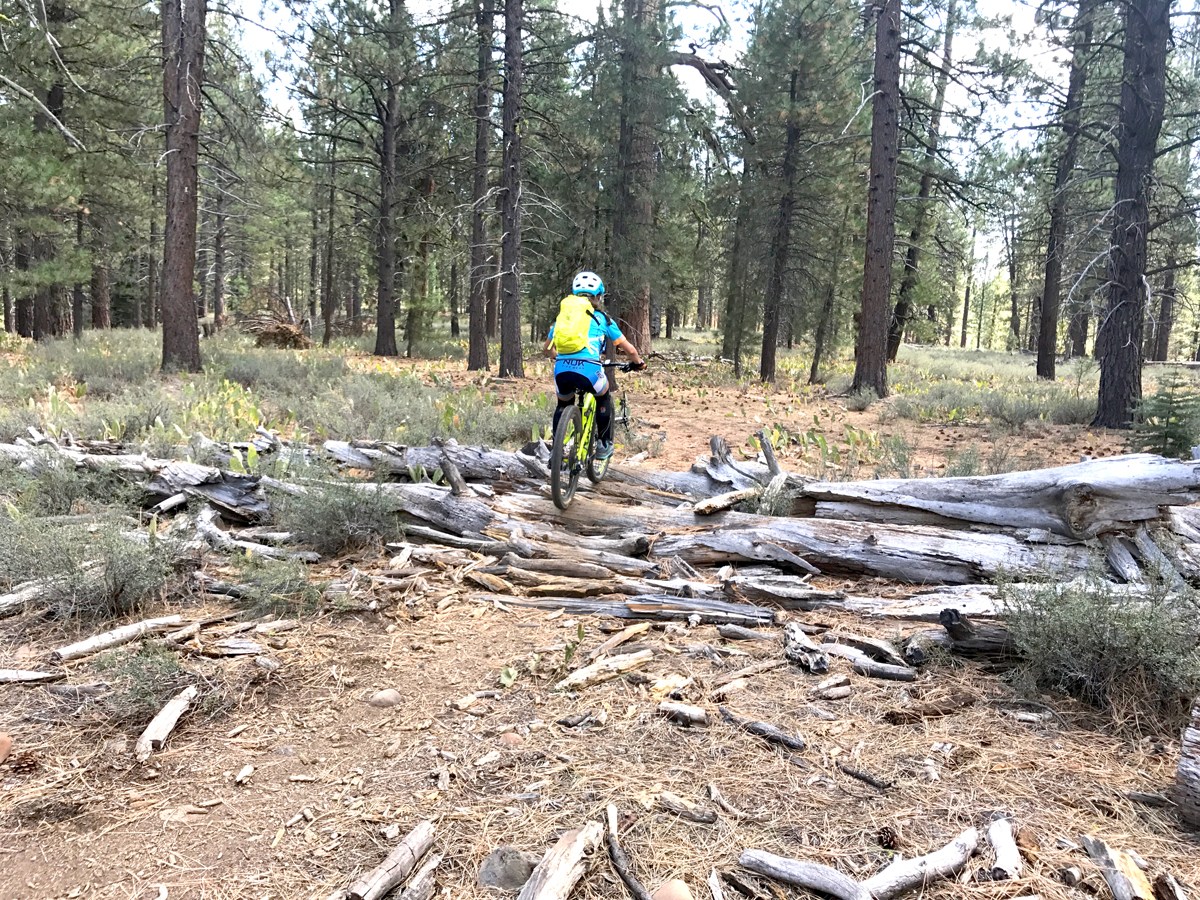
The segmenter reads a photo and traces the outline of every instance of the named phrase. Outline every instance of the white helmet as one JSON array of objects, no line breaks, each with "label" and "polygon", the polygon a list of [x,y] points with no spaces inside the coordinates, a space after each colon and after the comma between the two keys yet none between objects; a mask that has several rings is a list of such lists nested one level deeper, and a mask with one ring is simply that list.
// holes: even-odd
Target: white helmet
[{"label": "white helmet", "polygon": [[590,271],[582,271],[575,276],[572,285],[572,293],[597,297],[602,296],[605,292],[605,285],[598,275]]}]

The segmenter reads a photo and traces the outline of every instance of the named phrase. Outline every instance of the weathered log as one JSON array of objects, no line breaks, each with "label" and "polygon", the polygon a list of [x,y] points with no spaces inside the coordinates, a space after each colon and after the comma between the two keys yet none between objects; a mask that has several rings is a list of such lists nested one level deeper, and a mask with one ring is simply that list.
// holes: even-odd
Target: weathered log
[{"label": "weathered log", "polygon": [[166,617],[151,618],[116,628],[54,650],[50,655],[51,659],[58,662],[69,661],[86,656],[130,642],[146,634],[167,630],[182,625],[183,621],[181,615],[171,615]]},{"label": "weathered log", "polygon": [[54,580],[38,580],[21,584],[8,593],[0,595],[0,618],[2,618],[20,613],[28,606],[53,594]]},{"label": "weathered log", "polygon": [[227,553],[241,552],[265,558],[283,560],[298,560],[314,564],[320,560],[319,554],[309,551],[294,551],[234,538],[219,528],[216,523],[219,513],[209,505],[197,514],[196,519],[197,532],[215,549]]},{"label": "weathered log", "polygon": [[631,861],[619,842],[618,835],[618,819],[616,807],[612,804],[608,804],[606,811],[608,826],[606,834],[606,841],[611,864],[634,900],[652,900],[650,894],[633,873]]},{"label": "weathered log", "polygon": [[1122,535],[1114,533],[1107,533],[1100,535],[1101,544],[1104,548],[1107,561],[1111,569],[1115,573],[1128,584],[1141,584],[1145,582],[1145,578],[1140,566],[1127,546]]},{"label": "weathered log", "polygon": [[711,801],[723,811],[734,818],[752,821],[761,821],[758,817],[740,810],[733,806],[724,796],[715,783],[709,783],[707,786],[708,794]]},{"label": "weathered log", "polygon": [[60,680],[66,676],[63,672],[47,672],[28,670],[0,669],[0,684],[34,684]]},{"label": "weathered log", "polygon": [[714,811],[701,808],[686,799],[667,791],[663,791],[658,798],[660,807],[680,817],[698,824],[715,824],[718,820],[718,816]]},{"label": "weathered log", "polygon": [[646,620],[629,626],[613,635],[586,654],[586,659],[593,661],[605,655],[628,640],[649,630],[652,624]]},{"label": "weathered log", "polygon": [[761,493],[761,488],[747,488],[727,492],[714,497],[710,497],[695,504],[693,508],[694,515],[703,516],[709,516],[729,510],[741,503],[757,499]]},{"label": "weathered log", "polygon": [[1140,868],[1125,852],[1111,848],[1102,840],[1090,835],[1082,835],[1082,841],[1089,855],[1097,865],[1115,900],[1154,900],[1153,888]]},{"label": "weathered log", "polygon": [[845,516],[848,503],[861,507],[864,516],[883,510],[905,510],[936,516],[950,523],[975,523],[1005,527],[1042,529],[1071,538],[1086,538],[1127,527],[1131,523],[1159,519],[1161,507],[1190,505],[1200,500],[1200,468],[1195,463],[1169,460],[1146,453],[1093,460],[1054,468],[979,477],[924,479],[890,479],[860,482],[831,482],[805,485],[802,494],[815,502],[815,516],[824,516],[826,503],[840,503],[839,517]]},{"label": "weathered log", "polygon": [[1155,900],[1188,900],[1188,895],[1179,882],[1170,873],[1160,873],[1156,878],[1153,885],[1154,896]]},{"label": "weathered log", "polygon": [[562,609],[576,615],[585,614],[609,616],[628,619],[687,620],[694,618],[705,624],[734,623],[751,626],[766,626],[774,624],[775,614],[773,610],[746,604],[736,604],[700,598],[657,596],[585,598],[550,597],[516,597],[483,595],[479,599],[490,602],[552,610]]},{"label": "weathered log", "polygon": [[956,609],[948,608],[939,612],[939,621],[948,635],[952,652],[962,655],[1001,658],[1014,655],[1015,649],[1010,632],[1003,626],[990,623],[976,623]]},{"label": "weathered log", "polygon": [[1196,698],[1191,714],[1191,722],[1184,730],[1181,738],[1180,757],[1177,769],[1173,798],[1178,807],[1181,819],[1190,826],[1200,828],[1200,698]]},{"label": "weathered log", "polygon": [[799,666],[806,671],[813,674],[823,674],[829,670],[829,659],[825,652],[806,635],[797,623],[789,623],[784,627],[783,637],[784,657]]},{"label": "weathered log", "polygon": [[850,696],[852,691],[849,679],[844,675],[835,675],[822,681],[810,691],[810,695],[816,699],[833,700],[844,699]]},{"label": "weathered log", "polygon": [[1013,835],[1012,822],[1005,818],[998,818],[988,826],[986,834],[995,854],[995,860],[988,872],[989,880],[995,881],[1019,879],[1023,868],[1023,861]]},{"label": "weathered log", "polygon": [[1133,539],[1134,545],[1145,566],[1156,573],[1159,579],[1170,585],[1173,590],[1184,590],[1187,586],[1186,582],[1171,559],[1157,544],[1144,523],[1141,523],[1133,531]]},{"label": "weathered log", "polygon": [[856,881],[833,868],[819,863],[807,862],[782,857],[760,850],[749,849],[742,852],[739,858],[739,865],[757,874],[816,893],[844,900],[873,900],[871,894]]},{"label": "weathered log", "polygon": [[555,685],[555,690],[575,691],[619,677],[625,673],[648,663],[653,657],[653,650],[645,649],[636,652],[605,658],[575,671],[564,678]]},{"label": "weathered log", "polygon": [[432,847],[435,831],[433,821],[425,820],[418,824],[386,858],[380,865],[354,883],[348,891],[349,900],[378,900],[402,882]]},{"label": "weathered log", "polygon": [[712,900],[725,900],[725,896],[720,875],[716,868],[712,868],[707,880],[707,885],[712,896]]},{"label": "weathered log", "polygon": [[837,643],[856,648],[878,662],[896,666],[907,666],[905,659],[895,647],[889,642],[848,632],[839,631],[835,632],[827,632],[821,636],[824,644]]},{"label": "weathered log", "polygon": [[918,723],[927,719],[952,715],[975,704],[979,700],[975,695],[960,691],[956,691],[943,698],[887,711],[883,718],[887,723],[897,725]]},{"label": "weathered log", "polygon": [[432,900],[436,888],[435,873],[443,858],[442,854],[432,854],[413,876],[409,884],[400,895],[398,900]]},{"label": "weathered log", "polygon": [[565,833],[537,866],[519,894],[516,900],[565,900],[586,871],[588,864],[587,857],[599,846],[605,827],[599,822],[589,822],[581,828]]},{"label": "weathered log", "polygon": [[675,723],[688,727],[700,727],[709,725],[708,713],[701,707],[670,701],[664,701],[659,704],[657,710],[660,715]]},{"label": "weathered log", "polygon": [[787,664],[785,660],[776,658],[759,661],[748,665],[731,672],[721,674],[715,678],[713,683],[718,686],[730,683],[736,680],[774,670],[782,667]]},{"label": "weathered log", "polygon": [[865,676],[889,680],[906,681],[916,680],[917,670],[904,666],[889,665],[874,660],[856,648],[837,643],[821,645],[827,654],[845,659],[851,662],[853,671]]},{"label": "weathered log", "polygon": [[781,575],[767,576],[754,576],[738,575],[728,579],[725,583],[726,590],[734,596],[756,602],[773,603],[785,609],[811,610],[823,601],[837,601],[846,597],[843,592],[818,589],[810,586],[794,576]]},{"label": "weathered log", "polygon": [[911,890],[928,884],[937,879],[951,876],[960,871],[977,849],[979,835],[975,828],[970,828],[942,848],[927,855],[911,859],[901,859],[888,866],[881,872],[863,881],[862,885],[875,900],[891,900]]},{"label": "weathered log", "polygon": [[737,625],[724,624],[717,626],[718,635],[727,640],[746,641],[766,641],[774,643],[778,638],[774,635]]},{"label": "weathered log", "polygon": [[154,717],[135,743],[134,754],[138,762],[146,762],[154,751],[161,750],[169,736],[176,726],[179,720],[199,694],[198,688],[193,685],[182,690],[165,705]]},{"label": "weathered log", "polygon": [[777,745],[793,751],[800,752],[804,751],[807,746],[806,741],[797,736],[790,735],[770,723],[748,719],[738,716],[726,707],[719,705],[719,710],[723,719],[741,730],[758,737],[769,743]]}]

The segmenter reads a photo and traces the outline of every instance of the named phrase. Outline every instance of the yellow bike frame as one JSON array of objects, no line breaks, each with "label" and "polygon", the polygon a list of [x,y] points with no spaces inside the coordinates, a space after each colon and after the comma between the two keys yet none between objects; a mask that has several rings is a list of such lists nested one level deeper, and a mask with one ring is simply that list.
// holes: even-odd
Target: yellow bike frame
[{"label": "yellow bike frame", "polygon": [[578,462],[581,466],[586,464],[591,445],[592,430],[594,426],[596,409],[596,396],[590,393],[585,393],[581,407],[582,417],[582,432],[580,441],[576,451],[576,455]]}]

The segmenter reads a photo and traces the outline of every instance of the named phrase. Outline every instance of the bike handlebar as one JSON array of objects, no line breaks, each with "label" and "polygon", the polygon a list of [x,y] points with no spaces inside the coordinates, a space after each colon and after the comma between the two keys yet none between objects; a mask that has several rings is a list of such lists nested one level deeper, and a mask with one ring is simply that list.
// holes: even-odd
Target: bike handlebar
[{"label": "bike handlebar", "polygon": [[[621,363],[614,360],[601,360],[601,365],[606,368],[614,368],[620,371],[625,372],[637,371],[635,364],[631,362],[627,362]],[[641,368],[645,368],[644,362]]]}]

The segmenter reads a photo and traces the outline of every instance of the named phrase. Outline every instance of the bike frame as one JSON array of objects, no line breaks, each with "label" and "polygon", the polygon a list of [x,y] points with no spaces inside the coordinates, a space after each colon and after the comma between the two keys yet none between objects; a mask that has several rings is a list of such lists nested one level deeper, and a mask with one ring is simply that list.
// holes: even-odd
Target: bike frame
[{"label": "bike frame", "polygon": [[596,410],[596,396],[589,392],[580,392],[582,399],[577,394],[577,400],[580,404],[582,419],[582,431],[576,453],[576,458],[580,466],[585,465],[592,448],[592,434],[595,422]]}]

